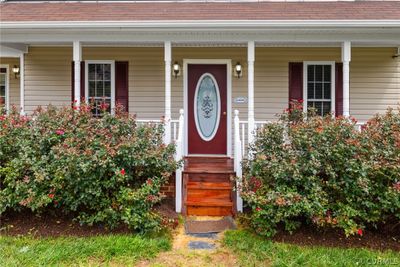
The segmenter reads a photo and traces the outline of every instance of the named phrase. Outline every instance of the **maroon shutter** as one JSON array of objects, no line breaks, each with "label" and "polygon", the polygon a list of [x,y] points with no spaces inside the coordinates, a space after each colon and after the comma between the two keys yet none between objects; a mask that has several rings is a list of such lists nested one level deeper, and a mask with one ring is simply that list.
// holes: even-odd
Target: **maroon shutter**
[{"label": "maroon shutter", "polygon": [[343,64],[341,63],[336,63],[335,68],[335,116],[339,116],[343,115]]},{"label": "maroon shutter", "polygon": [[301,62],[289,62],[289,104],[292,100],[296,100],[298,101],[303,100],[303,63]]},{"label": "maroon shutter", "polygon": [[[85,96],[85,62],[83,61],[81,61],[81,89],[80,87],[81,93],[81,98],[84,102]],[[74,65],[74,61],[72,61],[71,64],[71,101],[73,102],[75,98],[74,89],[75,91],[74,85],[75,87],[75,76]]]},{"label": "maroon shutter", "polygon": [[129,80],[128,73],[128,68],[129,62],[125,61],[123,62],[115,62],[115,78],[116,100],[116,104],[120,104],[124,106],[126,112],[127,111],[128,113],[128,78]]}]

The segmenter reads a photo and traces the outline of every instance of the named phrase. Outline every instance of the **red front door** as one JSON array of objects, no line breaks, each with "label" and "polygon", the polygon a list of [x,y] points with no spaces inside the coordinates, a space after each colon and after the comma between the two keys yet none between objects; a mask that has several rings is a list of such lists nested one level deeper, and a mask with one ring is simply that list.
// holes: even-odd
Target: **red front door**
[{"label": "red front door", "polygon": [[227,66],[222,64],[189,64],[188,69],[188,154],[208,154],[227,155]]}]

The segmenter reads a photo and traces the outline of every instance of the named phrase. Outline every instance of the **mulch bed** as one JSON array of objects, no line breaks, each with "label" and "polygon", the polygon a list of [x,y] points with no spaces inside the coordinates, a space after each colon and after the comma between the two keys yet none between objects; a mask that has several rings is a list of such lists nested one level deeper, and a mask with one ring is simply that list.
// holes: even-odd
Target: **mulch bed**
[{"label": "mulch bed", "polygon": [[[46,213],[39,216],[27,211],[19,213],[13,213],[5,214],[0,217],[0,235],[16,236],[21,235],[33,235],[39,237],[50,237],[69,236],[84,237],[113,234],[129,234],[133,232],[127,227],[125,225],[111,230],[102,225],[89,226],[85,225],[81,225],[78,223],[73,221],[71,217]],[[174,210],[173,202],[167,200],[157,207],[155,208],[163,215],[173,219],[177,218],[177,215]]]},{"label": "mulch bed", "polygon": [[381,250],[381,251],[390,249],[394,251],[400,251],[400,225],[390,224],[392,225],[382,226],[377,230],[372,230],[368,229],[364,231],[363,236],[354,236],[346,237],[342,231],[335,229],[331,229],[323,231],[309,226],[303,226],[291,235],[287,232],[281,231],[273,237],[274,241],[305,246],[321,246],[330,247],[353,248],[367,248],[375,250]]}]

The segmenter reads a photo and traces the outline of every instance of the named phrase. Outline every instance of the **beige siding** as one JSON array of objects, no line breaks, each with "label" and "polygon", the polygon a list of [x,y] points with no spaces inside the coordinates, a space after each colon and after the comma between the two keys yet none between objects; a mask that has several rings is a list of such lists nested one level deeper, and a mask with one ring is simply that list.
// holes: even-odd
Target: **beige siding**
[{"label": "beige siding", "polygon": [[392,57],[396,52],[396,48],[352,48],[352,60],[350,66],[350,114],[360,120],[366,120],[376,113],[384,113],[388,106],[395,106],[400,103],[400,58],[393,59]]},{"label": "beige siding", "polygon": [[71,73],[72,51],[72,47],[30,47],[29,52],[25,57],[25,109],[27,113],[31,113],[37,106],[44,106],[50,104],[60,107],[71,103]]},{"label": "beige siding", "polygon": [[[353,48],[350,70],[350,95],[351,99],[350,106],[351,112],[358,120],[364,120],[378,112],[383,112],[388,105],[394,105],[400,101],[400,59],[392,59],[395,48]],[[165,102],[163,47],[146,48],[124,47],[83,47],[83,60],[112,60],[129,61],[129,110],[143,119],[157,119],[164,115],[164,100]],[[306,61],[333,61],[340,62],[340,48],[285,48],[257,47],[256,51],[255,74],[255,114],[256,120],[270,120],[275,118],[275,114],[280,112],[288,106],[288,63]],[[26,57],[26,110],[31,111],[38,105],[54,104],[58,106],[69,104],[71,97],[71,69],[72,47],[31,47]],[[174,47],[172,53],[172,61],[177,61],[182,65],[184,59],[231,59],[233,67],[238,60],[243,64],[243,77],[239,79],[232,77],[232,98],[240,96],[247,97],[247,52],[245,47],[229,48]],[[173,118],[177,118],[179,109],[183,107],[183,76],[172,78],[172,104]],[[233,104],[231,108],[240,110],[241,118],[246,120],[247,114],[247,104]]]},{"label": "beige siding", "polygon": [[8,65],[9,85],[9,99],[10,107],[14,105],[18,110],[20,106],[20,82],[19,78],[15,78],[15,76],[12,72],[12,69],[14,65],[20,66],[19,65],[19,58],[0,58],[0,64],[3,65]]}]

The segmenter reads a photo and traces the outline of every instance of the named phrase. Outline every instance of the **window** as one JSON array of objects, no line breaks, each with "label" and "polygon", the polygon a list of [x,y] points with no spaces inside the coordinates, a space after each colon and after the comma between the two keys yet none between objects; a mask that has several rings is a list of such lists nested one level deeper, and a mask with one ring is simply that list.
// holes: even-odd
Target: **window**
[{"label": "window", "polygon": [[304,89],[303,96],[305,101],[304,107],[305,111],[312,107],[316,110],[317,115],[323,116],[332,113],[333,115],[335,106],[334,99],[335,94],[334,89],[334,62],[304,62]]},{"label": "window", "polygon": [[8,107],[8,66],[3,65],[1,66],[0,67],[0,113],[6,109],[7,111]]},{"label": "window", "polygon": [[102,109],[104,109],[109,112],[113,111],[115,105],[115,101],[114,62],[112,61],[88,61],[86,64],[86,73],[85,77],[87,77],[86,86],[86,100],[94,105],[93,112],[94,115],[97,116],[101,115]]}]

